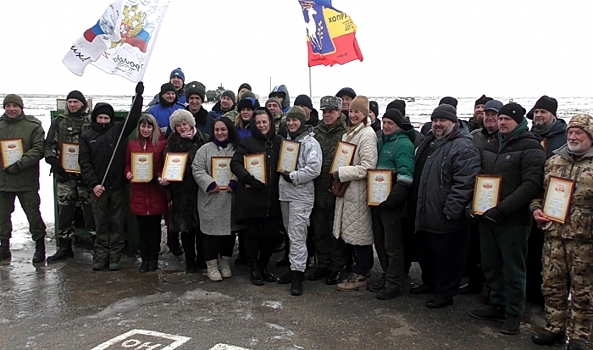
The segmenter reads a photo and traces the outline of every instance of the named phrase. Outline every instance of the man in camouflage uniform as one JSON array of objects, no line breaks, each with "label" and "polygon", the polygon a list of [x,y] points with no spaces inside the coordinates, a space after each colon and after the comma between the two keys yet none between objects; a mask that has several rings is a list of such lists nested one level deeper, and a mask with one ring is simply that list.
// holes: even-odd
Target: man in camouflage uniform
[{"label": "man in camouflage uniform", "polygon": [[80,135],[90,127],[91,120],[86,99],[81,92],[74,90],[67,95],[67,104],[65,112],[53,119],[46,137],[44,147],[44,154],[46,162],[51,165],[57,184],[58,208],[57,238],[59,242],[59,250],[52,256],[48,257],[47,262],[63,260],[74,256],[72,249],[72,240],[75,229],[74,225],[75,217],[75,205],[77,201],[81,202],[86,227],[93,239],[95,234],[95,226],[90,201],[92,190],[82,182],[80,173],[66,172],[61,163],[61,147],[63,143],[71,143],[78,144]]},{"label": "man in camouflage uniform", "polygon": [[333,235],[333,222],[336,197],[327,189],[331,178],[329,171],[335,154],[337,145],[346,131],[346,125],[345,118],[341,117],[342,101],[340,97],[326,96],[321,99],[320,108],[323,112],[323,119],[314,130],[315,138],[320,144],[322,152],[322,164],[321,175],[314,180],[315,190],[315,198],[311,221],[313,227],[315,247],[319,265],[318,269],[308,276],[308,280],[316,281],[325,278],[325,283],[329,285],[341,283],[340,276],[341,270],[347,261],[347,250],[345,242],[340,238],[336,239]]},{"label": "man in camouflage uniform", "polygon": [[[18,159],[2,159],[2,170],[0,170],[0,261],[11,259],[10,244],[12,229],[11,215],[14,210],[14,201],[17,196],[29,223],[29,229],[36,244],[36,248],[33,258],[33,263],[39,263],[45,261],[45,243],[46,227],[42,219],[39,209],[40,205],[39,188],[39,161],[43,156],[43,146],[44,132],[41,121],[32,116],[25,115],[23,111],[24,105],[21,96],[10,94],[3,99],[3,107],[6,111],[0,118],[0,141],[19,139],[22,146],[22,156]],[[8,149],[14,148],[8,143]]]},{"label": "man in camouflage uniform", "polygon": [[550,220],[543,212],[543,198],[532,200],[531,207],[534,218],[544,231],[544,247],[542,255],[543,268],[542,273],[543,278],[542,291],[545,301],[546,325],[543,331],[533,335],[532,340],[541,345],[548,345],[564,341],[565,336],[569,337],[568,349],[586,349],[593,322],[593,288],[591,284],[593,280],[593,229],[592,225],[593,199],[593,116],[583,114],[572,117],[567,128],[567,144],[558,149],[552,157],[546,162],[544,174],[544,189],[548,186],[552,175],[574,181],[574,192],[571,199],[568,217],[564,225]]}]

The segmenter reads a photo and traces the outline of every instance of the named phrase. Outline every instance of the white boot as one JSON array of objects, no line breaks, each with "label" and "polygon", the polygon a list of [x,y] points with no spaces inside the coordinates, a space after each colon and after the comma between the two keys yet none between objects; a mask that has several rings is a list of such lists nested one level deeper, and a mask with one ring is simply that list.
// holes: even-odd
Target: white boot
[{"label": "white boot", "polygon": [[232,273],[230,267],[230,263],[231,257],[227,257],[223,256],[221,258],[221,262],[220,266],[221,268],[220,270],[222,277],[227,278],[231,277],[232,275]]},{"label": "white boot", "polygon": [[207,272],[208,278],[212,281],[222,281],[222,277],[218,268],[217,260],[216,259],[214,260],[206,261],[207,267]]}]

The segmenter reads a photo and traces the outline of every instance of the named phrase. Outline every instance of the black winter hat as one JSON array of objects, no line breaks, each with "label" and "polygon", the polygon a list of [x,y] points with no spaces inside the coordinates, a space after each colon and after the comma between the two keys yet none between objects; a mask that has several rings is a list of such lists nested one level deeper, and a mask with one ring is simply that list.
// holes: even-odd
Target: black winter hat
[{"label": "black winter hat", "polygon": [[303,95],[298,95],[295,100],[293,105],[296,106],[303,106],[307,107],[312,110],[314,109],[313,106],[311,98],[309,96],[302,94]]},{"label": "black winter hat", "polygon": [[172,92],[176,92],[175,88],[173,84],[169,82],[162,85],[161,88],[160,94],[162,95],[166,93],[167,92],[171,91]]},{"label": "black winter hat", "polygon": [[238,93],[242,90],[240,89],[246,88],[250,91],[252,91],[251,85],[247,83],[244,83],[239,86]]},{"label": "black winter hat", "polygon": [[410,124],[406,123],[406,119],[401,113],[398,109],[394,108],[390,109],[388,109],[383,116],[383,120],[388,119],[389,119],[396,123],[398,126],[404,130],[410,130],[414,127]]},{"label": "black winter hat", "polygon": [[443,104],[435,108],[431,115],[431,120],[438,119],[446,119],[456,123],[458,120],[455,107],[452,106],[447,104]]},{"label": "black winter hat", "polygon": [[445,96],[447,97],[443,97],[439,102],[439,105],[443,105],[444,104],[452,106],[457,109],[458,101],[456,98],[448,96]]},{"label": "black winter hat", "polygon": [[344,87],[334,96],[339,97],[341,97],[345,95],[347,95],[354,99],[357,96],[355,92],[352,88],[348,87]]},{"label": "black winter hat", "polygon": [[375,101],[369,101],[369,108],[374,114],[377,118],[379,115],[379,107],[377,102]]},{"label": "black winter hat", "polygon": [[85,106],[87,105],[87,101],[85,97],[81,92],[77,90],[73,90],[67,95],[66,100],[73,99],[75,99],[79,101],[85,105]]},{"label": "black winter hat", "polygon": [[498,115],[505,115],[511,118],[520,124],[524,119],[524,118],[526,111],[520,104],[513,102],[507,104],[500,108]]},{"label": "black winter hat", "polygon": [[92,120],[96,121],[97,116],[101,114],[105,114],[109,116],[111,120],[110,119],[110,123],[114,123],[115,113],[113,108],[110,104],[101,102],[99,102],[92,111],[91,116]]},{"label": "black winter hat", "polygon": [[551,113],[555,116],[556,116],[558,106],[558,102],[555,98],[547,97],[549,96],[545,95],[538,99],[533,108],[533,110],[538,109],[543,109]]},{"label": "black winter hat", "polygon": [[392,109],[394,108],[400,111],[400,112],[404,117],[406,114],[406,102],[403,100],[398,100],[396,99],[388,104],[386,108],[386,110]]},{"label": "black winter hat", "polygon": [[475,103],[474,107],[480,105],[485,105],[486,103],[487,102],[493,100],[493,98],[483,95],[475,101]]}]

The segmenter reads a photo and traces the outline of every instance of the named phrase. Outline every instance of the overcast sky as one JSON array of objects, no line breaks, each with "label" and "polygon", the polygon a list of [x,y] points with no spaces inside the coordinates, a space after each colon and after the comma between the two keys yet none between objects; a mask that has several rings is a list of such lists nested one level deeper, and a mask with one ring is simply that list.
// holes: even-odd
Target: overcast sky
[{"label": "overcast sky", "polygon": [[[333,0],[333,6],[349,14],[358,28],[357,37],[365,61],[331,67],[312,67],[313,96],[335,94],[342,86],[351,86],[359,94],[374,96],[479,96],[483,93],[493,96],[593,96],[593,27],[591,23],[593,1],[589,0],[364,0]],[[234,92],[242,82],[249,82],[258,94],[268,94],[271,76],[272,86],[284,83],[292,96],[309,92],[305,23],[297,0],[172,0],[168,10],[144,78],[147,93],[156,93],[174,68],[181,67],[187,80],[199,80],[212,90],[221,84]],[[68,0],[50,1],[28,0],[0,0],[0,39],[2,50],[0,54],[0,93],[32,94],[37,93],[65,94],[76,88],[87,94],[133,94],[134,84],[121,77],[108,75],[90,64],[83,77],[74,76],[61,62],[68,49],[81,34],[95,23],[111,0]]]}]

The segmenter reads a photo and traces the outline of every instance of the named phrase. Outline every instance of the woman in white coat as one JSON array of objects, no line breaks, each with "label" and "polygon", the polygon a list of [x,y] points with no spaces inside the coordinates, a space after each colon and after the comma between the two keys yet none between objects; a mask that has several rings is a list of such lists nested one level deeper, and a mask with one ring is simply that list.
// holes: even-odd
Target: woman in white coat
[{"label": "woman in white coat", "polygon": [[[231,277],[230,263],[235,241],[235,234],[241,227],[235,224],[231,217],[234,198],[233,193],[237,185],[237,179],[233,174],[226,183],[217,183],[213,177],[212,170],[212,157],[226,157],[226,168],[230,170],[230,161],[239,143],[239,137],[236,129],[229,118],[220,118],[214,123],[213,132],[213,140],[202,147],[198,150],[192,164],[192,173],[199,187],[197,201],[200,229],[204,234],[204,256],[207,266],[207,275],[211,281],[220,281],[224,278]],[[219,254],[221,259],[220,271],[218,267],[218,258]]]},{"label": "woman in white coat", "polygon": [[355,268],[348,278],[342,283],[338,284],[337,289],[343,291],[350,291],[366,289],[367,283],[367,276],[372,268],[374,259],[372,246],[374,242],[373,237],[371,209],[367,204],[367,169],[375,169],[378,158],[376,134],[370,125],[369,112],[369,102],[366,96],[358,96],[350,103],[349,116],[349,124],[346,134],[342,136],[342,141],[357,145],[351,166],[339,167],[333,177],[343,183],[350,182],[343,197],[336,200],[333,233],[336,238],[340,237],[348,244],[354,246],[357,256]]}]

